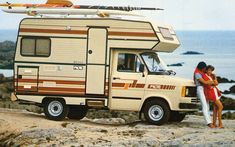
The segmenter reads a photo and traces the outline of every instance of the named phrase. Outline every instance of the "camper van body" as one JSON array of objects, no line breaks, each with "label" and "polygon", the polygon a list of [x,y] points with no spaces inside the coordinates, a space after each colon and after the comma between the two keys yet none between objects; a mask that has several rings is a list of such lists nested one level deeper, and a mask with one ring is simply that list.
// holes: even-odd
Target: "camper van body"
[{"label": "camper van body", "polygon": [[44,107],[45,114],[51,119],[58,120],[62,119],[68,115],[79,119],[83,118],[85,114],[79,117],[74,113],[80,113],[83,109],[92,108],[103,108],[111,110],[123,110],[143,112],[149,121],[156,124],[163,124],[175,115],[180,116],[181,112],[189,112],[197,110],[197,106],[198,102],[195,93],[195,86],[192,80],[188,80],[169,75],[167,71],[154,69],[150,69],[153,65],[148,61],[153,59],[159,65],[161,61],[156,52],[173,52],[180,44],[173,29],[168,26],[162,26],[153,24],[147,21],[140,21],[106,18],[26,18],[21,21],[17,41],[14,65],[14,94],[18,100],[25,102],[30,102]]}]

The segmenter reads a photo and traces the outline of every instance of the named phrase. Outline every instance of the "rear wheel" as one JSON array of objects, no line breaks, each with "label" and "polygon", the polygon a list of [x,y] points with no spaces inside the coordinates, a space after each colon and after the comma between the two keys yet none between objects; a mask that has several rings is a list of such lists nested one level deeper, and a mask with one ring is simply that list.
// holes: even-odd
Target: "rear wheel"
[{"label": "rear wheel", "polygon": [[88,111],[88,107],[86,106],[70,106],[69,112],[67,117],[71,119],[75,119],[78,120],[83,119],[86,115]]},{"label": "rear wheel", "polygon": [[62,120],[67,116],[68,112],[68,107],[65,103],[64,100],[60,99],[49,99],[45,101],[44,106],[44,112],[47,118],[51,120],[55,120],[57,121]]},{"label": "rear wheel", "polygon": [[152,101],[148,101],[145,105],[143,113],[144,112],[145,119],[149,122],[156,125],[161,125],[168,122],[168,121],[170,117],[170,111],[169,106],[165,102],[157,100],[150,100]]},{"label": "rear wheel", "polygon": [[186,113],[181,113],[177,111],[172,111],[171,113],[170,120],[168,121],[175,122],[179,122],[183,121],[186,115]]}]

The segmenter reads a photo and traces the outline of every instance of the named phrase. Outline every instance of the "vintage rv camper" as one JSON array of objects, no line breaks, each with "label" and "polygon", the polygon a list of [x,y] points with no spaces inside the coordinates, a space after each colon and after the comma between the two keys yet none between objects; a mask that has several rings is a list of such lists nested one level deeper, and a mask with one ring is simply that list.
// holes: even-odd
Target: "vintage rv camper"
[{"label": "vintage rv camper", "polygon": [[26,18],[20,23],[14,65],[14,95],[16,99],[26,103],[35,104],[44,108],[45,115],[50,119],[55,120],[61,120],[67,117],[73,119],[82,119],[86,114],[89,108],[96,108],[114,110],[118,110],[137,111],[144,114],[146,120],[154,124],[160,125],[170,120],[175,121],[180,121],[184,118],[185,113],[197,110],[198,102],[193,81],[172,76],[170,71],[167,70],[157,53],[160,52],[173,52],[180,44],[173,29],[168,26],[159,25],[146,21],[139,21],[109,18]]}]

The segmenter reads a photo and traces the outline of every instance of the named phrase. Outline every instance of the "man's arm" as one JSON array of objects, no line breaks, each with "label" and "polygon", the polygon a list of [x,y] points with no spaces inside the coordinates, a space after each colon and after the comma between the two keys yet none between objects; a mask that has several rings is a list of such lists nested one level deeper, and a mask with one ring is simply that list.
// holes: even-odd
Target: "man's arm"
[{"label": "man's arm", "polygon": [[205,85],[215,85],[214,81],[209,80],[207,81],[206,81],[202,78],[197,79],[201,82],[200,83],[204,84]]}]

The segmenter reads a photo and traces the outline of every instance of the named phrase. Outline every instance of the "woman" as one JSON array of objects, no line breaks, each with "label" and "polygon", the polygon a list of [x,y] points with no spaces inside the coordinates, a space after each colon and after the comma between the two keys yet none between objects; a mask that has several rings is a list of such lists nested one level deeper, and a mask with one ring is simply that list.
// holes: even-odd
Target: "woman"
[{"label": "woman", "polygon": [[218,127],[220,128],[224,128],[222,121],[222,114],[223,106],[220,100],[221,93],[220,92],[216,86],[218,85],[218,82],[216,77],[214,73],[213,75],[213,72],[215,68],[213,66],[209,65],[208,65],[206,69],[206,73],[204,77],[202,78],[206,81],[214,81],[215,85],[213,86],[208,85],[204,85],[204,90],[205,96],[207,100],[208,101],[212,101],[214,103],[213,116],[213,124],[216,128],[216,124],[217,116],[218,116],[219,125]]}]

